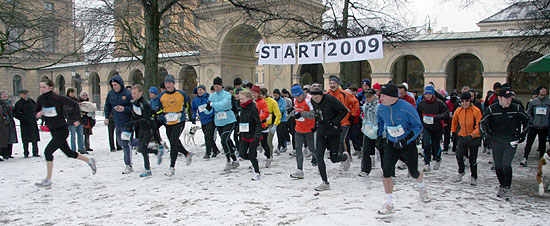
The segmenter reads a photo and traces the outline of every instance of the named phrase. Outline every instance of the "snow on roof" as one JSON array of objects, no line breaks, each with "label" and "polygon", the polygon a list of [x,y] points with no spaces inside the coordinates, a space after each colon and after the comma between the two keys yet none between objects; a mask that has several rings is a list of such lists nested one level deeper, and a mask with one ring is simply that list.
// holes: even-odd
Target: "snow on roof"
[{"label": "snow on roof", "polygon": [[509,21],[528,20],[534,18],[538,11],[534,3],[529,1],[530,2],[518,2],[513,4],[491,16],[479,22],[480,23],[487,23],[498,22]]},{"label": "snow on roof", "polygon": [[[199,55],[199,51],[186,51],[182,52],[164,53],[159,54],[159,59],[168,58],[181,57],[190,56],[194,56]],[[45,68],[44,67],[45,70],[50,69],[57,69],[61,68],[74,67],[83,66],[91,64],[91,63],[85,61],[81,61],[79,62],[73,62],[69,63],[59,64]],[[119,63],[137,60],[133,57],[117,57],[115,58],[111,58],[105,59],[98,63],[96,64],[118,63]]]},{"label": "snow on roof", "polygon": [[502,38],[517,37],[522,35],[518,31],[514,30],[507,30],[505,31],[480,31],[464,32],[442,33],[424,34],[420,34],[415,37],[411,38],[410,42],[411,41],[431,41],[454,40],[477,39],[498,38]]}]

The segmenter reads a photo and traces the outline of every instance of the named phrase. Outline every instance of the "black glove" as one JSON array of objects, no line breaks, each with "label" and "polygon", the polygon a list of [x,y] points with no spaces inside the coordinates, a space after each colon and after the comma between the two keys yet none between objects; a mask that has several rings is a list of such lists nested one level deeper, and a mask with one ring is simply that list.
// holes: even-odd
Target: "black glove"
[{"label": "black glove", "polygon": [[196,124],[196,120],[197,119],[193,118],[189,120],[194,126]]},{"label": "black glove", "polygon": [[292,108],[287,109],[287,114],[290,114],[293,110],[294,112],[294,107],[290,107]]},{"label": "black glove", "polygon": [[207,109],[209,111],[213,110],[212,109],[211,102],[207,102],[206,110]]},{"label": "black glove", "polygon": [[465,136],[463,137],[463,141],[466,143],[470,143],[473,139],[474,138],[470,135]]},{"label": "black glove", "polygon": [[301,112],[296,112],[295,115],[296,120],[297,119],[301,118]]},{"label": "black glove", "polygon": [[316,126],[312,128],[311,131],[313,133],[315,133],[318,129]]},{"label": "black glove", "polygon": [[405,148],[407,144],[407,139],[405,138],[403,138],[397,141],[398,142],[393,143],[393,147],[396,149],[400,150]]},{"label": "black glove", "polygon": [[375,142],[375,146],[378,150],[382,150],[383,145],[384,141],[384,140],[382,136],[378,136]]}]

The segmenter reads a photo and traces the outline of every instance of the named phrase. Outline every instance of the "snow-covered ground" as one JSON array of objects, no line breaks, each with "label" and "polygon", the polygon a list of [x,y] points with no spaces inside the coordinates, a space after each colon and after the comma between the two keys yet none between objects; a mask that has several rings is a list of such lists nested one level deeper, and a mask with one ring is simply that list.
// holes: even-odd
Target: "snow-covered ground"
[{"label": "snow-covered ground", "polygon": [[[385,202],[379,161],[368,179],[356,177],[360,170],[360,160],[354,159],[350,171],[339,172],[339,165],[326,161],[332,190],[318,193],[313,188],[321,183],[316,167],[311,166],[308,158],[305,162],[305,180],[293,180],[288,177],[296,167],[295,159],[286,153],[275,157],[271,168],[266,169],[263,153],[258,154],[263,178],[259,181],[251,181],[250,162],[242,161],[239,169],[227,174],[222,173],[225,161],[224,155],[208,161],[202,159],[204,152],[202,131],[195,137],[198,146],[186,146],[196,155],[191,166],[185,166],[185,158],[178,159],[175,177],[163,176],[169,165],[169,155],[165,155],[162,165],[156,165],[156,156],[151,156],[153,176],[145,179],[138,177],[144,166],[141,155],[133,155],[135,173],[128,175],[121,175],[123,168],[122,152],[109,153],[106,125],[102,125],[102,119],[98,118],[91,145],[94,151],[89,155],[97,160],[98,172],[95,176],[84,162],[66,158],[60,150],[55,153],[53,184],[51,189],[38,189],[34,184],[45,177],[46,166],[43,158],[22,159],[22,144],[17,144],[14,149],[15,158],[0,163],[0,225],[7,225],[548,225],[550,220],[550,195],[538,196],[536,181],[536,160],[531,157],[528,167],[518,167],[524,146],[519,147],[514,161],[513,202],[503,201],[496,197],[497,181],[494,171],[490,170],[489,155],[480,152],[478,186],[469,186],[469,167],[462,183],[455,183],[451,180],[457,173],[457,165],[454,155],[444,155],[441,170],[427,173],[426,181],[431,202],[420,204],[415,180],[407,177],[407,170],[398,170],[394,198],[397,213],[391,216],[381,216],[376,213]],[[41,152],[50,139],[50,134],[41,132]],[[533,151],[532,157],[539,154]]]}]

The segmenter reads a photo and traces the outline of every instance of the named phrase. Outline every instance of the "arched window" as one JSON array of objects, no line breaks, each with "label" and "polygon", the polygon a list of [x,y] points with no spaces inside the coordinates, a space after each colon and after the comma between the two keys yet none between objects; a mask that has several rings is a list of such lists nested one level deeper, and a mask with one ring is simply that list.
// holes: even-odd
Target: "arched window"
[{"label": "arched window", "polygon": [[14,75],[12,81],[13,79],[13,95],[15,96],[19,95],[19,91],[22,90],[22,80],[20,76],[18,75]]}]

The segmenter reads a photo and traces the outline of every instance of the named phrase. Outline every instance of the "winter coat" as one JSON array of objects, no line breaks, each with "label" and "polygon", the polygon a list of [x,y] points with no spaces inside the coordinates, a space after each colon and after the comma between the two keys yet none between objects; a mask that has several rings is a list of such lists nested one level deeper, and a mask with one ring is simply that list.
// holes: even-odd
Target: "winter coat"
[{"label": "winter coat", "polygon": [[527,112],[526,112],[529,118],[529,120],[532,126],[537,129],[547,129],[549,126],[550,104],[550,100],[547,96],[542,98],[538,97],[531,100],[528,105]]},{"label": "winter coat", "polygon": [[[452,123],[451,132],[453,133],[459,130],[458,136],[464,137],[465,136],[480,137],[479,124],[481,120],[482,116],[481,112],[476,106],[471,106],[467,108],[460,107],[456,110],[452,119]],[[460,126],[460,129],[457,128]]]},{"label": "winter coat", "polygon": [[352,94],[339,88],[335,91],[329,90],[325,93],[335,97],[347,108],[348,112],[344,118],[342,119],[341,124],[342,126],[351,125],[350,118],[351,117],[359,118],[360,114],[360,109],[359,102],[356,97]]},{"label": "winter coat", "polygon": [[[237,130],[241,139],[245,141],[250,142],[259,141],[262,136],[262,132],[261,134],[262,127],[259,115],[258,109],[253,101],[249,101],[246,105],[241,104],[241,110],[239,114],[239,125],[237,126]],[[241,126],[244,126],[246,123],[248,126],[248,132],[241,131]]]},{"label": "winter coat", "polygon": [[[132,98],[129,90],[124,87],[124,83],[120,75],[115,75],[109,82],[112,89],[112,82],[120,83],[121,89],[118,93],[113,90],[109,91],[105,103],[104,111],[104,115],[109,115],[113,112],[113,118],[116,127],[123,128],[127,122],[131,121],[131,104],[130,102]],[[121,112],[114,110],[114,106],[120,105],[126,108]]]},{"label": "winter coat", "polygon": [[18,142],[14,118],[13,113],[13,107],[10,100],[0,100],[0,147],[7,147],[7,145],[16,143]]},{"label": "winter coat", "polygon": [[287,101],[282,97],[281,97],[277,100],[278,99],[273,99],[276,101],[280,111],[281,115],[281,122],[286,122],[288,121],[287,116]]},{"label": "winter coat", "polygon": [[488,107],[484,112],[482,120],[480,122],[480,131],[482,134],[486,134],[493,137],[498,137],[492,141],[495,142],[508,142],[518,140],[522,134],[525,135],[529,128],[529,118],[523,109],[518,105],[512,102],[508,108],[504,108],[497,102]]},{"label": "winter coat", "polygon": [[127,130],[132,130],[132,127],[139,127],[141,132],[146,130],[144,129],[150,129],[156,126],[155,116],[155,112],[148,101],[143,97],[142,97],[132,103],[132,121],[128,122],[126,125]]},{"label": "winter coat", "polygon": [[[50,131],[52,132],[61,130],[63,127],[67,127],[67,121],[73,121],[80,120],[80,109],[78,103],[72,99],[68,97],[55,94],[51,91],[39,96],[35,108],[35,113],[42,111],[42,117]],[[51,116],[47,115],[51,113]]]},{"label": "winter coat", "polygon": [[33,99],[29,98],[25,100],[22,98],[16,102],[14,110],[14,117],[20,121],[21,137],[23,143],[31,142],[40,141],[40,137],[34,110],[36,103]]},{"label": "winter coat", "polygon": [[362,127],[362,133],[371,139],[376,139],[378,134],[378,120],[376,115],[378,108],[379,103],[377,98],[376,97],[372,103],[365,101],[363,106],[362,107],[363,114]]},{"label": "winter coat", "polygon": [[449,118],[448,106],[444,102],[439,99],[432,97],[434,101],[430,102],[424,98],[419,104],[417,108],[418,113],[423,123],[424,128],[426,129],[442,131],[444,122],[446,120]]},{"label": "winter coat", "polygon": [[315,119],[317,130],[317,136],[322,137],[330,137],[339,136],[341,132],[342,128],[341,122],[346,116],[349,112],[347,108],[335,97],[331,95],[327,94],[323,94],[320,102],[311,101],[315,110]]},{"label": "winter coat", "polygon": [[386,137],[388,141],[390,141],[394,143],[401,139],[406,138],[410,133],[414,133],[413,134],[408,141],[407,139],[407,144],[414,141],[423,130],[423,126],[418,115],[413,106],[409,103],[401,99],[398,99],[397,102],[392,105],[388,106],[382,104],[378,105],[377,115],[378,123],[378,136],[383,137],[384,131],[388,131],[388,127],[392,126],[400,126],[405,131],[402,135],[395,137],[391,136],[391,133],[388,132]]},{"label": "winter coat", "polygon": [[266,128],[268,124],[266,121],[270,116],[268,105],[264,99],[257,99],[255,104],[258,110],[260,121],[264,123],[262,123],[262,128]]},{"label": "winter coat", "polygon": [[206,114],[206,108],[205,110],[210,95],[209,94],[205,92],[203,96],[197,96],[193,99],[191,107],[192,111],[192,119],[196,119],[197,112],[199,112],[199,117],[202,125],[205,125],[213,121],[214,121],[214,115],[212,111],[210,114]]},{"label": "winter coat", "polygon": [[212,110],[206,110],[205,113],[210,115],[213,111],[215,115],[214,118],[215,125],[220,127],[236,122],[236,118],[235,114],[233,110],[233,106],[234,102],[233,103],[232,95],[228,92],[224,90],[220,90],[222,91],[212,93],[209,97],[209,101],[211,102]]},{"label": "winter coat", "polygon": [[96,105],[88,100],[80,100],[80,106],[82,114],[82,122],[85,132],[86,133],[91,135],[93,131],[92,130],[96,123],[95,117]]},{"label": "winter coat", "polygon": [[302,133],[311,133],[313,128],[315,127],[315,111],[311,101],[311,95],[307,94],[303,100],[302,102],[297,102],[299,101],[295,98],[294,102],[295,108],[295,113],[300,113],[300,117],[295,119],[295,131]]},{"label": "winter coat", "polygon": [[282,116],[281,112],[278,105],[277,101],[270,97],[267,97],[264,99],[267,104],[268,108],[270,114],[267,120],[267,124],[268,126],[273,124],[277,126],[278,125],[280,124]]}]

